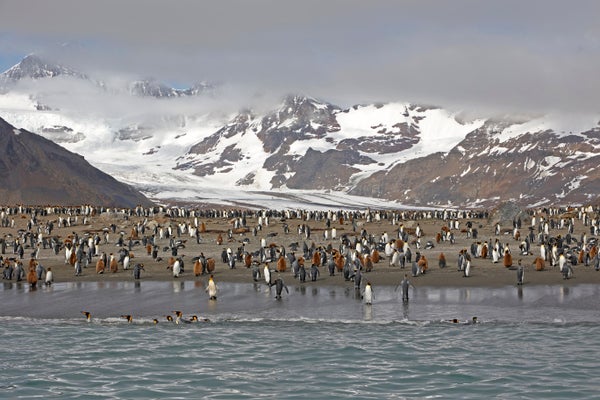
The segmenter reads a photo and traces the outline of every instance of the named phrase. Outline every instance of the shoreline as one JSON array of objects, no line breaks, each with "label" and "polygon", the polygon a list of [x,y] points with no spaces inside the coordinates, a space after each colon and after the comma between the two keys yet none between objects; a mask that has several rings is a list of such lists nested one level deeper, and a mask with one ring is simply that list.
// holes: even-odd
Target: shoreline
[{"label": "shoreline", "polygon": [[[285,249],[288,253],[294,243],[299,246],[297,254],[302,253],[303,243],[318,249],[333,248],[338,250],[343,234],[351,242],[355,242],[362,231],[377,240],[385,234],[392,240],[400,226],[410,233],[408,242],[414,258],[417,251],[427,258],[429,266],[426,274],[413,278],[409,264],[404,269],[390,266],[382,251],[382,260],[373,264],[373,272],[363,272],[363,286],[369,280],[373,286],[397,286],[406,272],[413,285],[427,287],[492,287],[517,286],[517,273],[502,266],[502,258],[497,264],[488,258],[472,258],[470,277],[464,277],[457,267],[459,252],[468,252],[475,242],[490,242],[498,240],[512,250],[514,266],[520,258],[525,270],[524,285],[561,285],[600,284],[600,273],[590,266],[576,265],[572,279],[564,280],[557,267],[551,267],[546,261],[546,270],[536,271],[533,264],[540,251],[537,242],[531,245],[530,254],[519,255],[519,245],[523,242],[514,238],[512,227],[506,225],[495,235],[495,217],[456,218],[459,228],[452,229],[455,241],[437,241],[440,232],[448,227],[448,220],[432,218],[392,219],[388,214],[381,218],[361,218],[359,213],[345,214],[345,218],[331,218],[329,229],[324,219],[317,219],[314,212],[311,218],[271,218],[269,223],[260,215],[245,216],[246,228],[236,228],[237,216],[211,214],[201,217],[167,215],[163,213],[152,217],[120,214],[111,212],[87,217],[70,217],[71,223],[66,226],[57,222],[66,216],[51,214],[36,217],[37,225],[30,226],[30,215],[19,213],[6,216],[14,222],[13,227],[0,227],[0,234],[8,243],[26,232],[40,233],[46,238],[53,237],[62,242],[77,237],[84,241],[97,234],[100,238],[99,252],[118,254],[122,247],[116,244],[121,236],[125,246],[132,242],[130,265],[144,263],[140,281],[193,281],[205,283],[209,276],[194,277],[192,259],[201,253],[215,259],[214,280],[218,282],[253,283],[251,268],[247,268],[239,260],[234,270],[221,261],[221,253],[229,249],[234,252],[239,248],[254,254],[266,243],[268,248]],[[121,264],[115,274],[107,270],[102,274],[95,274],[96,256],[92,257],[92,264],[82,270],[82,276],[75,276],[73,265],[65,264],[65,251],[62,247],[56,255],[51,248],[40,249],[37,260],[47,269],[52,268],[55,282],[95,282],[134,281],[132,271],[124,271]],[[315,283],[308,278],[303,285],[292,277],[289,260],[285,272],[280,273],[287,285],[354,287],[354,283],[346,281],[337,270],[334,276],[330,276],[326,266],[319,267],[320,275]],[[150,229],[165,228],[170,226],[180,246],[177,256],[182,257],[185,272],[175,279],[167,267],[171,252],[168,238],[161,238]],[[144,238],[155,234],[159,258],[153,260],[142,244]],[[573,219],[574,225],[573,237],[577,238],[588,229],[579,219]],[[27,273],[32,248],[25,239],[23,266]],[[188,230],[196,225],[204,227],[199,244]],[[469,221],[478,229],[478,239],[470,238],[466,225]],[[442,269],[438,266],[438,257],[443,251],[448,265]],[[44,233],[43,229],[51,220],[55,227],[50,236]],[[312,229],[309,239],[298,231],[302,225]],[[421,249],[417,248],[415,230],[417,226],[423,233],[420,239]],[[550,230],[550,235],[565,235],[566,228]],[[18,258],[8,246],[3,258]],[[333,227],[337,230],[337,238],[326,237]],[[529,221],[524,220],[521,231],[527,232]],[[261,274],[264,265],[255,255],[252,261],[259,262]],[[428,240],[435,246],[429,249],[424,248]],[[269,262],[270,270],[276,269],[276,262]],[[254,236],[251,229],[261,227]],[[310,260],[306,260],[307,273],[310,266]],[[176,234],[179,227],[184,227],[182,233]],[[145,227],[144,233],[138,232],[141,226]],[[544,218],[560,218],[551,215]]]}]

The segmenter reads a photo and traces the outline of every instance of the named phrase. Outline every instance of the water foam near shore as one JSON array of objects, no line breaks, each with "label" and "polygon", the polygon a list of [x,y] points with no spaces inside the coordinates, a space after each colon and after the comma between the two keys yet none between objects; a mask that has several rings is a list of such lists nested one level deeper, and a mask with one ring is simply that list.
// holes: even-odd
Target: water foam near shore
[{"label": "water foam near shore", "polygon": [[[0,397],[89,398],[291,398],[410,398],[414,397],[465,398],[595,398],[597,394],[595,370],[598,341],[597,307],[592,304],[596,291],[593,287],[574,287],[565,293],[559,288],[524,288],[521,299],[515,288],[470,290],[456,289],[418,289],[407,308],[397,301],[393,288],[377,288],[375,305],[365,306],[342,288],[317,288],[317,294],[294,287],[282,301],[276,301],[268,290],[256,293],[253,285],[226,284],[213,310],[207,307],[208,300],[191,284],[175,290],[171,283],[144,282],[137,288],[127,283],[99,289],[90,283],[67,290],[57,285],[51,293],[18,293],[13,289],[0,291],[4,315],[28,303],[37,315],[0,317],[0,333],[3,339],[3,356],[0,363],[3,374]],[[206,311],[212,322],[191,324],[151,323],[160,303],[162,312],[176,305],[186,310]],[[453,324],[443,317],[469,315],[477,310],[481,323],[475,325]],[[90,300],[97,306],[97,316],[88,324],[78,310]],[[131,325],[111,310],[128,305],[137,312]],[[530,306],[542,302],[543,308]]]}]

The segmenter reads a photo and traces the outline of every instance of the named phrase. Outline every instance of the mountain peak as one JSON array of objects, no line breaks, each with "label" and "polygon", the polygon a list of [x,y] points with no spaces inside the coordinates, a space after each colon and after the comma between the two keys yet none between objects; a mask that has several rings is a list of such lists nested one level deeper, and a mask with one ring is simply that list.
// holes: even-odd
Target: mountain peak
[{"label": "mountain peak", "polygon": [[312,97],[296,94],[290,94],[284,98],[282,103],[281,110],[285,110],[291,108],[294,110],[298,110],[306,107],[320,109],[331,108],[329,107],[337,108],[328,103],[320,101]]},{"label": "mountain peak", "polygon": [[22,79],[39,79],[50,78],[58,76],[72,76],[86,79],[85,75],[73,69],[59,64],[51,63],[34,54],[29,54],[18,63],[1,74],[5,81],[14,83]]},{"label": "mountain peak", "polygon": [[192,87],[184,89],[178,89],[171,87],[166,84],[161,82],[154,78],[148,78],[132,82],[129,88],[130,93],[136,96],[144,97],[167,98],[171,98],[203,95],[212,92],[214,89],[214,85],[205,82],[195,83]]}]

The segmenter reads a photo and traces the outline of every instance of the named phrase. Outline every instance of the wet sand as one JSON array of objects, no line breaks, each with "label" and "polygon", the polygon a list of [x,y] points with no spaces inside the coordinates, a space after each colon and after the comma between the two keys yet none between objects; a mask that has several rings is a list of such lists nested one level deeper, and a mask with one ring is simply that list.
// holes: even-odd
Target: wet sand
[{"label": "wet sand", "polygon": [[[429,268],[426,274],[412,278],[408,264],[405,269],[391,267],[382,252],[382,260],[374,266],[373,271],[363,274],[364,282],[369,281],[375,286],[387,285],[392,286],[398,285],[404,274],[408,274],[412,283],[420,287],[500,287],[517,284],[516,271],[505,268],[501,261],[495,265],[491,259],[471,258],[471,276],[465,278],[457,267],[458,252],[463,249],[469,249],[474,241],[493,241],[497,238],[503,243],[508,243],[512,251],[514,264],[520,259],[525,267],[525,285],[571,285],[600,283],[600,273],[579,263],[575,268],[572,279],[564,280],[557,267],[551,268],[547,261],[545,271],[536,271],[532,264],[539,253],[539,246],[534,244],[531,249],[532,255],[522,256],[518,254],[520,241],[513,239],[511,234],[503,233],[511,231],[512,226],[502,226],[503,232],[499,236],[494,235],[495,220],[472,219],[479,232],[478,239],[468,238],[465,230],[454,230],[456,242],[436,242],[436,235],[447,222],[436,219],[423,219],[418,221],[424,233],[421,239],[422,247],[418,250],[414,243],[415,237],[411,236],[409,241],[413,256],[417,250],[429,260]],[[157,239],[161,261],[153,260],[137,238],[132,251],[134,257],[130,264],[143,263],[146,270],[142,272],[141,281],[195,281],[205,284],[208,276],[194,276],[192,258],[203,252],[205,256],[215,258],[216,268],[213,274],[216,282],[253,283],[251,270],[238,261],[235,269],[231,269],[221,261],[221,253],[226,247],[235,251],[246,239],[245,248],[252,252],[260,248],[261,238],[265,238],[269,245],[285,246],[288,252],[290,243],[313,243],[317,246],[331,246],[338,249],[340,236],[346,234],[352,239],[354,235],[351,222],[332,221],[331,228],[336,227],[338,240],[326,240],[322,237],[326,226],[324,221],[293,219],[286,220],[291,233],[284,233],[284,222],[274,218],[254,237],[250,231],[233,235],[232,239],[227,240],[227,231],[232,227],[231,218],[198,218],[206,227],[206,232],[201,233],[202,240],[200,244],[186,233],[178,239],[184,241],[185,248],[179,250],[179,256],[183,256],[185,271],[176,279],[167,267],[171,252],[162,250],[169,245],[169,239]],[[103,214],[90,218],[86,225],[82,224],[82,218],[78,217],[78,222],[68,227],[58,227],[56,221],[52,236],[58,236],[63,240],[75,232],[80,236],[101,232],[114,223],[117,227],[116,233],[110,233],[108,244],[100,243],[100,251],[117,254],[121,248],[116,245],[119,233],[123,232],[127,243],[132,227],[144,219]],[[119,268],[118,272],[112,274],[108,269],[102,274],[95,274],[95,256],[92,264],[84,268],[82,276],[75,276],[73,267],[65,263],[64,249],[56,256],[51,248],[40,250],[38,261],[46,268],[52,267],[55,282],[107,282],[134,281],[132,271]],[[320,286],[344,285],[352,288],[353,282],[345,281],[341,273],[330,276],[325,266],[320,268],[320,277],[315,281],[301,283],[292,277],[288,263],[286,272],[281,274],[287,285]],[[363,220],[358,222],[358,228],[378,237],[385,232],[393,239],[399,226],[387,220],[368,222]],[[0,228],[2,237],[15,238],[18,229],[26,229],[28,217],[24,215],[16,215],[14,228]],[[170,218],[158,215],[154,221],[162,226],[193,222],[194,218]],[[307,240],[297,233],[297,226],[304,223],[311,227],[311,238]],[[448,266],[444,269],[438,268],[438,257],[441,252],[445,254]],[[586,228],[577,220],[573,237],[578,237]],[[26,271],[32,249],[26,248],[23,263]],[[257,225],[257,218],[248,217],[247,226],[251,228]],[[39,218],[41,223],[56,219],[55,214]],[[405,227],[414,228],[417,222],[408,220],[402,222]],[[551,235],[566,234],[566,229],[550,231]],[[430,239],[436,246],[425,250],[424,245]],[[16,257],[9,246],[4,257]],[[523,221],[522,232],[526,232],[530,221]],[[225,240],[221,245],[217,244],[217,237],[220,233]],[[270,268],[275,270],[275,263],[270,263]],[[467,220],[461,220],[462,229]]]}]

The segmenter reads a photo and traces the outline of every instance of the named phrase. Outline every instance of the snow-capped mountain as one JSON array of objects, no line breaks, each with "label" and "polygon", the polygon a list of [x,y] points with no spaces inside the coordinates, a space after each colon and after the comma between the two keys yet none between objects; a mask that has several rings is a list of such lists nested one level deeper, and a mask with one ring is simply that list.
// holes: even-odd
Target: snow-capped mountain
[{"label": "snow-capped mountain", "polygon": [[210,179],[233,181],[240,188],[269,190],[275,188],[347,191],[363,178],[379,170],[385,170],[404,159],[408,159],[451,148],[469,132],[481,126],[481,121],[461,125],[448,111],[405,104],[395,104],[360,106],[345,110],[335,106],[302,96],[288,96],[277,110],[258,117],[247,111],[241,113],[222,128],[190,148],[186,155],[178,160],[177,169],[191,171],[196,175]]},{"label": "snow-capped mountain", "polygon": [[[402,103],[368,104],[344,108],[305,96],[289,96],[269,111],[217,112],[218,107],[192,102],[199,94],[211,92],[211,85],[201,85],[194,89],[174,89],[153,80],[141,80],[129,84],[127,91],[111,91],[100,85],[87,86],[81,101],[56,101],[44,85],[47,108],[40,108],[40,93],[11,90],[0,96],[0,116],[15,126],[36,132],[85,157],[90,163],[120,180],[136,187],[152,198],[164,201],[175,199],[184,201],[263,206],[267,204],[281,206],[289,199],[305,198],[321,206],[333,207],[337,204],[364,206],[488,206],[511,199],[525,205],[594,203],[598,201],[599,177],[595,170],[600,149],[600,115],[551,114],[516,120],[508,118],[501,120],[488,119],[466,120],[443,108]],[[61,73],[64,79],[91,81],[82,73]],[[41,74],[40,82],[59,75]]]},{"label": "snow-capped mountain", "polygon": [[0,75],[0,83],[4,83],[2,86],[18,83],[17,82],[24,79],[35,79],[33,80],[63,76],[69,76],[84,79],[88,79],[85,75],[75,70],[65,66],[48,62],[33,54],[29,54],[23,60]]},{"label": "snow-capped mountain", "polygon": [[194,84],[192,87],[184,89],[177,89],[169,86],[154,79],[145,79],[132,82],[129,88],[130,93],[137,96],[145,96],[157,98],[173,98],[191,96],[197,96],[214,93],[214,86],[206,82]]},{"label": "snow-capped mountain", "polygon": [[45,60],[34,54],[30,54],[17,64],[0,74],[0,92],[5,92],[10,90],[21,81],[32,80],[36,81],[47,78],[74,78],[77,80],[89,81],[106,91],[115,92],[124,91],[135,96],[161,98],[168,98],[205,95],[214,93],[215,85],[207,82],[200,82],[195,84],[188,88],[182,89],[173,88],[152,78],[148,78],[139,80],[135,80],[129,83],[124,87],[112,86],[101,80],[92,80],[87,75],[72,68]]},{"label": "snow-capped mountain", "polygon": [[599,198],[600,178],[597,166],[600,161],[600,125],[596,119],[582,116],[565,124],[565,115],[555,120],[550,116],[521,123],[511,123],[488,120],[484,125],[470,133],[448,152],[410,160],[387,171],[381,171],[360,182],[350,193],[357,195],[391,197],[429,204],[442,204],[447,203],[489,206],[508,199],[528,205],[569,204],[596,204]]}]

